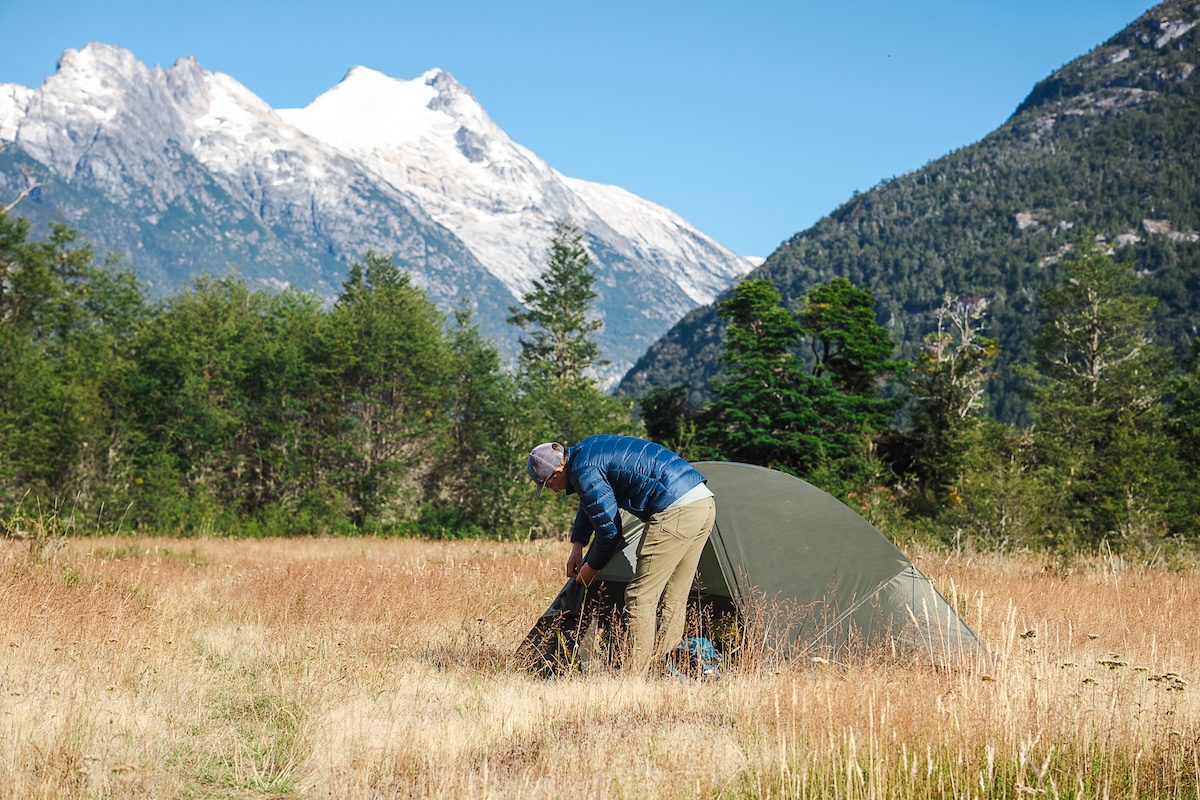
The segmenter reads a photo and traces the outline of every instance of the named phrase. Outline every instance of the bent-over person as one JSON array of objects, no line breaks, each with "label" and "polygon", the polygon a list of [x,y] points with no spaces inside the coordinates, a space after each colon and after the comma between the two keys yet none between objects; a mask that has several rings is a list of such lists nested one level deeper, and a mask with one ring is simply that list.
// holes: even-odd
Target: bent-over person
[{"label": "bent-over person", "polygon": [[[528,456],[527,472],[537,486],[535,500],[545,490],[579,494],[579,506],[571,534],[571,550],[566,563],[566,575],[588,586],[623,544],[619,528],[618,510],[624,509],[645,523],[637,554],[636,573],[624,592],[628,618],[629,648],[621,669],[644,672],[652,659],[662,660],[682,639],[686,618],[686,602],[704,546],[715,523],[715,500],[703,476],[683,458],[662,445],[634,437],[596,434],[569,448],[553,441],[537,445]],[[592,542],[585,556],[583,548]]]}]

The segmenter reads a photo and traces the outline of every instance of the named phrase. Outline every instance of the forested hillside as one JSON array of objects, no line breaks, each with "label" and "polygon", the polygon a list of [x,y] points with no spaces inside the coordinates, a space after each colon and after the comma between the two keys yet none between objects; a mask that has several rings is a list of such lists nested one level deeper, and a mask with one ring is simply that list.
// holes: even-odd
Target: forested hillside
[{"label": "forested hillside", "polygon": [[[1031,359],[1030,340],[1038,325],[1038,289],[1059,275],[1062,259],[1082,238],[1099,238],[1119,261],[1135,262],[1141,277],[1139,291],[1156,297],[1156,338],[1184,353],[1200,324],[1200,72],[1200,3],[1173,0],[1157,6],[1100,47],[1070,63],[1037,85],[1005,125],[983,140],[952,153],[915,172],[883,181],[784,244],[748,277],[771,281],[793,308],[810,288],[840,276],[874,293],[878,320],[899,344],[899,357],[910,359],[933,324],[933,313],[946,297],[988,301],[988,335],[998,339],[997,368],[989,386],[992,412],[1001,419],[1018,420],[1025,414],[1011,366]],[[709,402],[725,327],[714,304],[689,313],[628,372],[617,391],[639,397],[649,390],[686,384],[693,405]]]}]

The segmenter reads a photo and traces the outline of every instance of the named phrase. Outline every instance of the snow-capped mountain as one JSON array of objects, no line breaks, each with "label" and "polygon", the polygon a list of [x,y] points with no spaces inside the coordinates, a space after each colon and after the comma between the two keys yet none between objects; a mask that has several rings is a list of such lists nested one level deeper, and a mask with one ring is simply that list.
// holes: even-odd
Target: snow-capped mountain
[{"label": "snow-capped mountain", "polygon": [[599,341],[612,365],[605,377],[616,378],[655,340],[690,309],[708,302],[754,264],[721,246],[673,213],[621,189],[563,176],[498,128],[468,90],[441,69],[404,81],[358,66],[304,109],[274,110],[230,76],[208,71],[188,57],[166,70],[148,67],[122,48],[96,43],[64,53],[55,74],[36,89],[0,83],[0,202],[36,184],[36,188],[14,210],[39,224],[56,216],[81,229],[100,252],[119,252],[156,290],[167,291],[201,272],[224,272],[232,265],[246,278],[271,286],[291,285],[333,296],[348,264],[370,249],[391,255],[444,308],[470,297],[484,330],[511,351],[515,332],[503,320],[543,269],[553,221],[566,218],[582,229],[597,272],[597,312],[606,322]]}]

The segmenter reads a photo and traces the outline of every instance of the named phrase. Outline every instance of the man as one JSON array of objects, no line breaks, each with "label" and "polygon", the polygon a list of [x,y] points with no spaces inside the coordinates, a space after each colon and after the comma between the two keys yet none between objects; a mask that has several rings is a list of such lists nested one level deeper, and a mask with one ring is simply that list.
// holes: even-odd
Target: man
[{"label": "man", "polygon": [[[686,601],[704,545],[715,522],[715,502],[704,477],[684,459],[657,443],[627,436],[597,435],[567,449],[557,442],[541,443],[528,455],[527,473],[538,486],[535,499],[545,490],[580,494],[580,503],[571,534],[572,549],[566,563],[566,574],[587,586],[623,544],[618,525],[619,509],[624,509],[645,522],[634,575],[624,594],[628,613],[629,651],[623,667],[641,673],[653,658],[660,659],[681,641],[686,617]],[[661,620],[656,618],[660,600],[662,604]],[[592,540],[586,557],[582,548]]]}]

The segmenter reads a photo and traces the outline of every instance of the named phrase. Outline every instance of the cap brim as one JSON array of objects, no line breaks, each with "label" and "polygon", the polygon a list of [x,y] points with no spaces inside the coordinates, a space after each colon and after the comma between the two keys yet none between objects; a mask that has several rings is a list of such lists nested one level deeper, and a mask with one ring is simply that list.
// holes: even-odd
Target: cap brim
[{"label": "cap brim", "polygon": [[543,483],[538,484],[537,488],[535,492],[535,500],[539,499],[546,485],[546,482],[541,482]]}]

